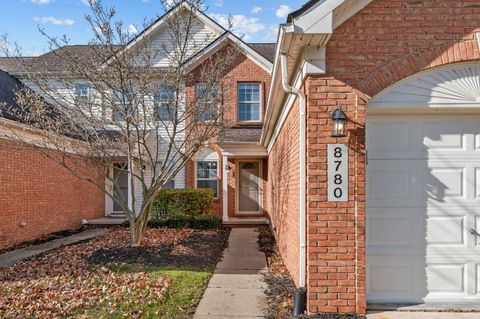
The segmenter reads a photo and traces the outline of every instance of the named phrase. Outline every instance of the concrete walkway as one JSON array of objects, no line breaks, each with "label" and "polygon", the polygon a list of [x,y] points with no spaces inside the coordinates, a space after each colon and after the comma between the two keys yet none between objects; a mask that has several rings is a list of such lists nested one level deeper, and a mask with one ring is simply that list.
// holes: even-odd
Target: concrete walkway
[{"label": "concrete walkway", "polygon": [[267,306],[264,292],[266,285],[263,280],[263,273],[267,271],[266,259],[264,253],[260,251],[257,242],[258,238],[258,234],[253,228],[237,228],[232,230],[229,239],[229,247],[225,250],[223,260],[218,264],[195,314],[194,319],[221,318],[233,318],[238,319],[245,318],[264,318]]},{"label": "concrete walkway", "polygon": [[4,268],[9,267],[21,261],[29,258],[46,252],[60,247],[77,243],[86,240],[91,239],[104,234],[109,231],[106,229],[90,229],[74,235],[73,235],[57,239],[41,244],[15,250],[5,253],[0,255],[0,268]]}]

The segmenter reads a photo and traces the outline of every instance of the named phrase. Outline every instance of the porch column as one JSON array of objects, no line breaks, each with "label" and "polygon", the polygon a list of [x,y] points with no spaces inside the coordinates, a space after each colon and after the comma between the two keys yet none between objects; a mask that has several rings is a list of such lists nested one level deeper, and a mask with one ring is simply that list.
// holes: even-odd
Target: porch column
[{"label": "porch column", "polygon": [[228,156],[223,155],[225,156],[222,156],[222,175],[223,203],[223,220],[224,222],[228,221]]}]

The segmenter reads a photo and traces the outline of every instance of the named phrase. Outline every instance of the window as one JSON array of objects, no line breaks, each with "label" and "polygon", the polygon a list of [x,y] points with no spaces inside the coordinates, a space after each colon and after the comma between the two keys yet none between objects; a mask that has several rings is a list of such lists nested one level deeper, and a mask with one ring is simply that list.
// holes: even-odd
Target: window
[{"label": "window", "polygon": [[218,90],[217,86],[213,85],[210,87],[205,83],[198,83],[195,88],[196,94],[198,113],[199,120],[204,122],[213,121],[217,120],[218,114]]},{"label": "window", "polygon": [[159,120],[164,121],[173,121],[175,118],[174,101],[175,95],[175,91],[174,86],[162,85],[159,90],[155,95],[154,99],[155,101],[155,105],[158,117]]},{"label": "window", "polygon": [[124,91],[117,89],[113,91],[115,92],[113,98],[115,104],[113,109],[112,116],[113,121],[118,122],[123,122],[126,120],[125,115],[128,112],[129,115],[133,114],[133,110],[131,106],[131,102],[133,101],[133,93],[129,90]]},{"label": "window", "polygon": [[208,161],[204,160],[202,161],[197,161],[196,173],[197,181],[197,188],[205,188],[214,190],[215,198],[218,198],[218,161]]},{"label": "window", "polygon": [[261,106],[260,99],[261,101],[260,87],[260,83],[238,83],[238,120],[242,122],[256,121],[260,121],[260,110]]},{"label": "window", "polygon": [[175,189],[175,180],[172,180],[170,181],[164,185],[163,189]]},{"label": "window", "polygon": [[75,86],[75,101],[87,101],[90,95],[90,88],[88,85],[84,84],[79,84]]}]

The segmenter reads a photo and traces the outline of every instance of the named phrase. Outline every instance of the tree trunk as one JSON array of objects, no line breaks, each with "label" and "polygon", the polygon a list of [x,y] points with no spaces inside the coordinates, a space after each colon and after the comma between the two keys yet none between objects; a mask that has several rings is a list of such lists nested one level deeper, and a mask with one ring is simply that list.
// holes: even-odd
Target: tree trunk
[{"label": "tree trunk", "polygon": [[150,215],[150,206],[149,206],[140,212],[139,216],[136,217],[134,222],[130,224],[131,242],[131,247],[138,247],[140,246],[144,231],[145,231]]}]

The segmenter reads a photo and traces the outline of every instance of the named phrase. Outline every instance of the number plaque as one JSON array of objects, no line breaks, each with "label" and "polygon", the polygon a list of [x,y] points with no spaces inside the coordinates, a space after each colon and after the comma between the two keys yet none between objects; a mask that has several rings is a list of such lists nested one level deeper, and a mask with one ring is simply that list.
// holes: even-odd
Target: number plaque
[{"label": "number plaque", "polygon": [[329,144],[327,149],[328,165],[328,202],[344,202],[348,201],[348,146],[343,144]]}]

